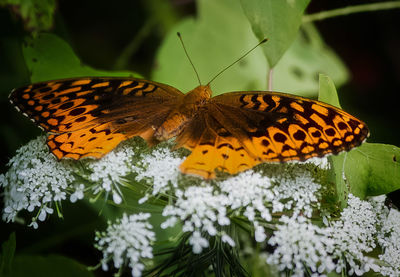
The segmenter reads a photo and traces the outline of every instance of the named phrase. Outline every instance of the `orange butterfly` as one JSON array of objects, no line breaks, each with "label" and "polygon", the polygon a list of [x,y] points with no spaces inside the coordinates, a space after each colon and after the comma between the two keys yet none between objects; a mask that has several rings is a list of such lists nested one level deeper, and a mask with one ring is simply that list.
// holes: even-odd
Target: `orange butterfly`
[{"label": "orange butterfly", "polygon": [[215,178],[215,168],[233,174],[248,169],[262,162],[282,162],[292,160],[305,160],[309,158],[348,150],[361,144],[369,134],[366,124],[340,109],[321,102],[282,93],[262,91],[232,92],[213,97],[210,85],[200,85],[186,95],[171,86],[151,81],[133,78],[122,78],[90,77],[68,79],[37,83],[14,90],[10,96],[10,100],[20,111],[48,133],[47,144],[52,152],[58,159],[71,158],[76,160],[86,157],[100,158],[117,146],[121,141],[137,136],[143,137],[150,145],[176,137],[176,148],[183,147],[193,151],[180,166],[181,172],[201,176],[207,179]]}]

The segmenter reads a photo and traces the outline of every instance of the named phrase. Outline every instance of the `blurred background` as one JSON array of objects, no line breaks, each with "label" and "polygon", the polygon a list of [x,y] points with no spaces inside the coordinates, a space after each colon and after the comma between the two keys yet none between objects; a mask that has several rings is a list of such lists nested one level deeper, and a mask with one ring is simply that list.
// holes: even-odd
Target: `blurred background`
[{"label": "blurred background", "polygon": [[[57,0],[53,26],[48,30],[66,40],[83,63],[97,69],[110,70],[130,70],[150,79],[152,70],[157,66],[155,59],[158,48],[172,27],[183,18],[197,15],[196,0],[149,0],[135,1],[129,0],[97,1]],[[400,9],[355,14],[314,22],[325,41],[343,61],[349,70],[350,77],[347,83],[337,89],[342,107],[367,123],[371,131],[369,142],[383,143],[400,146],[400,111],[399,107],[400,69]],[[1,172],[6,171],[6,164],[18,148],[41,133],[32,123],[20,114],[8,103],[7,96],[13,88],[28,84],[30,76],[23,57],[21,47],[30,31],[16,13],[16,7],[0,6],[0,138],[1,142],[0,155]],[[17,249],[23,253],[59,253],[76,259],[88,265],[96,265],[101,255],[92,247],[93,235],[92,230],[104,226],[105,222],[98,222],[97,211],[87,208],[85,203],[70,205],[66,203],[63,207],[64,220],[55,217],[36,231],[20,225],[0,223],[0,243],[8,238],[9,234],[16,229],[17,236]],[[343,7],[347,4],[353,5],[373,2],[374,1],[313,0],[305,13],[313,13]],[[109,276],[101,271],[96,271],[96,276]]]}]

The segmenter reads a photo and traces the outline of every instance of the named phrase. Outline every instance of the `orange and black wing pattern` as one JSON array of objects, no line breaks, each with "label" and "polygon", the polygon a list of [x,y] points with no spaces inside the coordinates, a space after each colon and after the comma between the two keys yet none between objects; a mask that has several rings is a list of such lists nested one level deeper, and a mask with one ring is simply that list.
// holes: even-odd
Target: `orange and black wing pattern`
[{"label": "orange and black wing pattern", "polygon": [[347,151],[361,144],[369,134],[366,124],[342,110],[327,104],[313,100],[281,93],[262,92],[233,92],[214,97],[210,101],[177,139],[178,145],[190,149],[193,153],[181,164],[181,170],[185,173],[200,175],[206,178],[215,178],[215,168],[233,174],[250,168],[262,162],[283,162],[293,160],[298,160],[302,161],[312,157],[320,157],[330,154],[336,154],[342,151]]},{"label": "orange and black wing pattern", "polygon": [[122,141],[135,136],[141,136],[151,144],[155,143],[153,136],[154,130],[163,123],[171,110],[183,96],[181,92],[174,88],[166,85],[141,79],[129,78],[89,77],[87,78],[76,78],[44,82],[33,84],[14,90],[9,98],[16,108],[33,121],[44,130],[49,133],[47,144],[54,155],[59,159],[66,157],[74,159],[79,159],[85,157],[94,157],[99,158],[113,149]]}]

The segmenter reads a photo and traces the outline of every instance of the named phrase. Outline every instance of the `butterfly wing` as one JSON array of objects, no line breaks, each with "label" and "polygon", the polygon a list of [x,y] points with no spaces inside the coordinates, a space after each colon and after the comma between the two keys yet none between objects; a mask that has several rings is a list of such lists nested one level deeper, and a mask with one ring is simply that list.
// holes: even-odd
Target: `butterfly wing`
[{"label": "butterfly wing", "polygon": [[37,83],[14,90],[9,97],[14,106],[49,134],[47,143],[53,153],[60,159],[66,157],[77,159],[90,156],[99,158],[117,146],[121,141],[134,136],[141,136],[151,144],[155,143],[153,136],[154,131],[162,124],[169,113],[182,98],[183,94],[175,88],[159,83],[133,78],[110,78],[97,77],[93,78],[76,78]]},{"label": "butterfly wing", "polygon": [[197,114],[191,122],[176,139],[177,147],[184,147],[192,151],[192,152],[179,167],[183,173],[201,176],[207,179],[215,178],[215,169],[219,169],[233,174],[251,167],[259,163],[256,157],[249,154],[245,147],[247,141],[233,134],[225,129],[224,125],[219,122],[209,110],[205,110]]},{"label": "butterfly wing", "polygon": [[214,170],[219,169],[233,174],[252,167],[262,162],[282,162],[292,160],[304,160],[316,156],[320,157],[331,153],[336,154],[342,151],[347,151],[361,144],[369,134],[366,124],[346,112],[330,105],[317,101],[281,93],[269,92],[233,92],[214,97],[204,108],[203,114],[198,116],[177,139],[178,145],[192,150],[191,154],[181,165],[182,172],[200,175],[206,178],[211,178],[215,176]]}]

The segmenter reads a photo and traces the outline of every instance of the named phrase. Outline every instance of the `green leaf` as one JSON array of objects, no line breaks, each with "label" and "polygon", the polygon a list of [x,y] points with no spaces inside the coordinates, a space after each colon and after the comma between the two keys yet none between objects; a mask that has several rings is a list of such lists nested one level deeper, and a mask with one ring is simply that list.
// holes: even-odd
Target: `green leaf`
[{"label": "green leaf", "polygon": [[56,0],[32,0],[28,1],[24,0],[0,0],[0,6],[9,6],[16,15],[20,16],[23,22],[26,29],[33,32],[37,32],[49,30],[53,25],[53,17],[55,12],[56,4]]},{"label": "green leaf", "polygon": [[247,17],[251,24],[253,32],[260,40],[267,37],[270,41],[262,46],[265,55],[271,68],[275,67],[275,66],[290,46],[295,39],[301,23],[302,16],[310,0],[298,0],[294,1],[290,0],[286,1],[268,0],[241,0],[241,3]]},{"label": "green leaf", "polygon": [[[185,54],[176,34],[178,30],[182,35],[187,49],[201,78],[203,84],[208,82],[217,73],[259,42],[254,36],[249,23],[238,0],[199,0],[198,5],[198,17],[186,19],[178,23],[171,31],[163,42],[157,55],[156,66],[152,74],[154,80],[172,85],[185,92],[189,91],[198,85],[195,74]],[[329,47],[325,44],[312,24],[306,24],[303,31],[297,38],[274,70],[273,77],[274,90],[306,96],[316,96],[318,91],[318,73],[322,72],[331,75],[336,84],[343,84],[347,79],[347,71],[344,65]],[[245,58],[217,78],[211,85],[215,96],[229,91],[258,90],[265,90],[267,86],[267,74],[268,64],[261,49],[256,49]]]},{"label": "green leaf", "polygon": [[345,177],[350,188],[350,192],[359,197],[374,196],[389,193],[398,189],[400,189],[400,148],[392,145],[379,144],[375,143],[364,143],[364,144],[348,153],[344,160],[345,170]]},{"label": "green leaf", "polygon": [[[335,156],[331,156],[328,158],[332,168],[331,181],[336,184],[336,191],[338,200],[341,206],[345,208],[347,201],[347,197],[349,190],[346,183],[343,175],[345,170],[344,161],[345,157],[347,157],[348,153],[342,153]],[[335,86],[332,80],[329,76],[320,73],[319,78],[319,95],[318,100],[332,105],[340,108],[340,104]]]},{"label": "green leaf", "polygon": [[348,194],[350,191],[345,181],[344,176],[345,169],[344,166],[344,159],[348,154],[347,152],[345,153],[340,153],[339,155],[335,156],[329,156],[328,159],[330,163],[331,167],[331,181],[336,185],[336,189],[337,199],[343,209],[347,204],[347,198]]},{"label": "green leaf", "polygon": [[95,275],[88,270],[85,266],[79,263],[72,259],[65,257],[57,255],[50,255],[45,257],[41,256],[27,255],[16,256],[13,265],[13,271],[11,277],[27,277],[25,276],[34,277],[52,276],[63,277],[68,277],[72,276],[77,277],[92,277]]},{"label": "green leaf", "polygon": [[2,251],[0,255],[0,276],[6,275],[11,273],[12,264],[14,257],[16,246],[16,237],[15,233],[12,233],[7,241],[3,242],[2,247]]},{"label": "green leaf", "polygon": [[73,77],[98,76],[117,76],[126,77],[136,75],[138,75],[131,72],[123,71],[117,71],[119,72],[97,70],[85,65],[83,65],[72,49],[65,41],[53,34],[40,34],[34,39],[27,39],[27,43],[23,47],[23,53],[28,69],[31,73],[31,82],[36,82]]},{"label": "green leaf", "polygon": [[318,100],[327,103],[336,107],[341,108],[339,101],[339,100],[335,86],[331,78],[328,76],[324,74],[319,74],[319,93]]},{"label": "green leaf", "polygon": [[307,97],[315,97],[319,90],[319,86],[318,77],[320,73],[324,73],[332,78],[337,86],[340,86],[347,82],[349,75],[345,65],[335,53],[325,44],[317,30],[313,24],[302,24],[302,32],[298,33],[297,37],[285,54],[273,70],[272,78],[273,89],[276,91],[288,92]]}]

